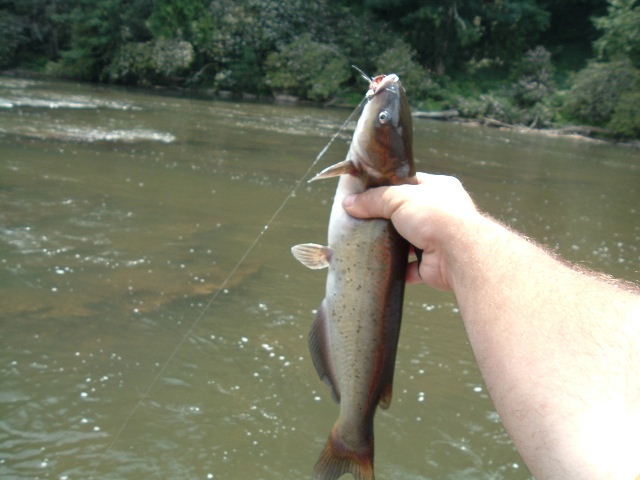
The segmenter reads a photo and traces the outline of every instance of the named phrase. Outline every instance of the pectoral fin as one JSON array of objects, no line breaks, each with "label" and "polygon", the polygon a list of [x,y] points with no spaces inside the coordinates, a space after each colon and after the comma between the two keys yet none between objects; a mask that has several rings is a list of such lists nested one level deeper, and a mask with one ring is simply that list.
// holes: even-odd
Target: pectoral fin
[{"label": "pectoral fin", "polygon": [[293,256],[301,263],[305,266],[311,269],[319,269],[328,268],[332,252],[330,247],[312,243],[294,245],[291,249]]},{"label": "pectoral fin", "polygon": [[328,167],[321,171],[308,181],[309,183],[317,180],[335,177],[344,174],[351,174],[356,172],[356,168],[351,160],[348,159]]}]

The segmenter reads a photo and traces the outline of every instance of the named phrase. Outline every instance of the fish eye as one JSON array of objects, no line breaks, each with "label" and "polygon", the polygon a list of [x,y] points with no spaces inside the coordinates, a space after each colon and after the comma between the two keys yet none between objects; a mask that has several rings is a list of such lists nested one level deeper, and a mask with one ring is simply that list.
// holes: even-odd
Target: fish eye
[{"label": "fish eye", "polygon": [[385,124],[391,119],[391,115],[388,111],[384,110],[380,112],[378,116],[378,119],[381,124]]}]

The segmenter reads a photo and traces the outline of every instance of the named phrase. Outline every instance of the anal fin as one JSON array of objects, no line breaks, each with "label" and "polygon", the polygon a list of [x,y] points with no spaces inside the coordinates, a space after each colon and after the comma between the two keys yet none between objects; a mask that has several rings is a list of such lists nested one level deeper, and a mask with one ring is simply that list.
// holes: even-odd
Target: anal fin
[{"label": "anal fin", "polygon": [[328,340],[326,332],[326,310],[323,303],[318,310],[316,317],[312,325],[308,340],[308,344],[314,366],[319,377],[331,387],[332,397],[336,402],[340,402],[340,393],[337,385],[335,379],[330,362]]}]

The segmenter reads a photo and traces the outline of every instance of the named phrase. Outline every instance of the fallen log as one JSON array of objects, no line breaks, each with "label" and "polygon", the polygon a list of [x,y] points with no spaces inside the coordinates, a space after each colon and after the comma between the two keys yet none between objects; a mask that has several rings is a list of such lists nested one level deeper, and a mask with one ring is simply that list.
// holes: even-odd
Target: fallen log
[{"label": "fallen log", "polygon": [[556,129],[560,134],[564,134],[568,135],[573,134],[592,137],[600,136],[609,137],[609,138],[614,137],[614,133],[606,129],[600,127],[588,126],[579,126],[569,125],[571,126],[566,126]]},{"label": "fallen log", "polygon": [[451,110],[437,111],[415,111],[412,115],[417,118],[433,119],[440,120],[448,120],[459,116],[458,110],[452,109]]}]

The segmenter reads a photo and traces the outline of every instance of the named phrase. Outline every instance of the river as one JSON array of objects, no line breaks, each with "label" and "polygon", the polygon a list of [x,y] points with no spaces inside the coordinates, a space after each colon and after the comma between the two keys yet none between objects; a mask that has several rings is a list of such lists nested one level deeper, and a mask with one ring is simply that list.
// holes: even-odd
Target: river
[{"label": "river", "polygon": [[[59,82],[0,77],[0,331],[0,477],[16,479],[307,479],[338,412],[327,388],[315,375],[305,338],[324,289],[325,274],[304,269],[290,255],[291,244],[324,241],[335,181],[303,183],[272,223],[265,226],[348,115],[347,110],[196,99],[150,92]],[[457,175],[470,190],[481,208],[575,262],[632,281],[640,281],[640,155],[638,150],[610,144],[419,120],[415,122],[415,150],[419,170]],[[380,479],[526,479],[531,477],[500,423],[475,364],[453,296],[414,285],[407,290],[392,406],[376,415],[376,471]],[[351,122],[313,172],[342,159],[353,127]]]}]

